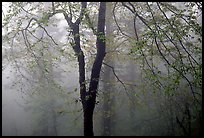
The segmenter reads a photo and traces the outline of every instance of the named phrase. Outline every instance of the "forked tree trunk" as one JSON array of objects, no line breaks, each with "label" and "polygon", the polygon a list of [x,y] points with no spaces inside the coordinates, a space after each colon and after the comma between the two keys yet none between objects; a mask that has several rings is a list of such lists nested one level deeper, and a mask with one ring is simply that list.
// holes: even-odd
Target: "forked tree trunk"
[{"label": "forked tree trunk", "polygon": [[87,136],[92,136],[94,135],[93,130],[93,113],[95,105],[96,96],[99,80],[102,63],[105,56],[105,29],[105,18],[106,4],[105,2],[101,2],[100,4],[99,11],[98,19],[97,36],[96,46],[97,48],[97,54],[95,60],[93,64],[91,75],[91,79],[90,83],[89,90],[86,95],[84,104],[84,135]]},{"label": "forked tree trunk", "polygon": [[99,80],[102,63],[105,56],[105,31],[104,33],[105,25],[105,17],[106,3],[102,2],[100,3],[98,19],[97,36],[96,46],[97,48],[97,54],[92,68],[90,85],[89,87],[89,91],[86,91],[85,74],[85,66],[84,55],[80,45],[80,41],[79,26],[82,18],[83,18],[87,4],[86,2],[82,2],[80,17],[73,23],[71,19],[65,12],[63,13],[68,24],[71,27],[73,36],[74,36],[74,43],[73,48],[78,59],[79,69],[79,77],[80,91],[80,95],[82,103],[84,115],[84,135],[87,136],[92,136],[94,135],[93,130],[93,113],[95,105],[96,96]]}]

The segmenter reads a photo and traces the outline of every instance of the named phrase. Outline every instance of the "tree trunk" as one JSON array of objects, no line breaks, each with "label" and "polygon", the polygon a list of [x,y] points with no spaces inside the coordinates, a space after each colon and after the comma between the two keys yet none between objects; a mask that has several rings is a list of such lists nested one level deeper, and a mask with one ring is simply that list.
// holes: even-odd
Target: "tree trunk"
[{"label": "tree trunk", "polygon": [[[135,93],[134,86],[131,85],[130,88],[131,93],[130,91],[130,93],[132,100],[128,102],[131,104],[129,104],[130,116],[130,127],[133,133],[135,130],[135,126],[134,128],[135,124],[135,121],[133,121],[131,120],[136,119],[135,116],[136,118],[135,114],[136,110],[135,109],[136,104],[135,103],[136,99],[134,93]],[[128,74],[126,75],[130,76],[130,80],[129,81],[133,84],[135,84],[136,74],[135,69],[137,68],[135,68],[133,63],[131,59],[130,59],[128,67],[130,69],[126,69],[128,70]],[[132,102],[133,101],[135,102]]]},{"label": "tree trunk", "polygon": [[[110,93],[112,89],[111,88],[109,83],[111,79],[110,80],[111,70],[109,67],[105,67],[104,72],[104,78],[103,80],[108,82],[104,82],[103,90],[104,88],[103,94],[104,98],[103,96],[103,109],[102,113],[103,111],[102,122],[103,126],[102,130],[103,128],[102,136],[110,136],[111,134],[111,106],[112,100],[111,102],[111,97]],[[107,60],[106,61],[107,63]]]},{"label": "tree trunk", "polygon": [[[114,76],[113,76],[111,68],[107,66],[104,66],[104,70],[103,81],[104,81],[103,86],[103,107],[102,125],[102,136],[111,136],[112,132],[113,124],[113,113],[112,109],[113,103],[113,96],[111,96],[111,94],[114,90],[113,85],[109,83],[114,81]],[[106,47],[107,51],[111,51],[114,49],[113,40],[113,26],[111,26],[113,21],[112,14],[112,3],[110,2],[107,3],[106,18],[106,39],[107,37],[106,43]],[[105,60],[105,63],[109,63],[108,64],[113,66],[114,62],[114,56],[110,53],[109,53],[104,60]]]},{"label": "tree trunk", "polygon": [[94,135],[93,130],[93,112],[94,110],[96,97],[97,89],[99,81],[100,73],[103,60],[105,56],[105,29],[105,18],[106,4],[105,2],[101,2],[100,4],[99,11],[98,19],[97,36],[96,46],[97,48],[97,54],[95,60],[93,64],[91,75],[91,79],[90,83],[89,90],[86,95],[84,105],[84,135],[87,136],[92,136]]},{"label": "tree trunk", "polygon": [[93,136],[94,135],[93,130],[93,113],[94,109],[92,106],[92,108],[89,106],[88,105],[86,109],[84,109],[84,136]]},{"label": "tree trunk", "polygon": [[97,36],[96,46],[97,48],[97,54],[92,68],[90,85],[89,87],[89,91],[86,91],[85,74],[85,66],[84,55],[80,45],[80,39],[79,28],[80,22],[82,18],[85,13],[85,11],[87,4],[86,2],[82,2],[82,6],[80,16],[77,20],[73,23],[70,17],[65,13],[63,13],[68,24],[71,27],[73,36],[74,36],[74,43],[73,48],[78,59],[79,69],[79,77],[80,91],[80,95],[82,103],[84,115],[84,135],[87,136],[92,136],[94,135],[93,130],[93,113],[95,105],[95,102],[97,90],[100,74],[103,58],[104,60],[105,54],[105,31],[104,33],[105,25],[105,16],[106,4],[103,2],[100,3],[98,19]]}]

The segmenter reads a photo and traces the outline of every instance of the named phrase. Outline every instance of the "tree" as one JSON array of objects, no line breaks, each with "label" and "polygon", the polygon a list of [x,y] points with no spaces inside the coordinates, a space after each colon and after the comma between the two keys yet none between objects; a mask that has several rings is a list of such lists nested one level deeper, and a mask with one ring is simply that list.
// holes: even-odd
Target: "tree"
[{"label": "tree", "polygon": [[[112,73],[112,69],[108,66],[104,66],[103,81],[103,94],[102,117],[102,135],[105,136],[111,136],[113,132],[114,124],[114,119],[113,114],[114,114],[113,110],[114,100],[115,95],[113,94],[115,90],[113,84],[115,78],[114,77]],[[113,27],[112,10],[111,12],[113,3],[112,2],[108,2],[110,3],[107,3],[106,17],[106,49],[107,53],[105,59],[104,58],[104,63],[109,65],[114,66],[114,55],[111,51],[115,50],[114,49],[114,44]]]},{"label": "tree", "polygon": [[[12,3],[10,7],[13,11],[13,13],[10,13],[5,20],[6,21],[4,25],[5,26],[9,24],[9,19],[15,17],[19,14],[20,16],[20,12],[23,11],[31,15],[30,20],[27,14],[27,17],[26,15],[27,20],[29,19],[27,26],[23,28],[24,27],[20,28],[24,18],[23,19],[19,18],[18,23],[19,23],[16,29],[14,30],[16,33],[13,38],[14,39],[16,38],[14,37],[20,33],[18,32],[22,32],[23,36],[23,38],[27,47],[36,59],[37,60],[36,56],[33,52],[31,48],[31,43],[29,43],[28,37],[26,33],[29,32],[29,28],[32,28],[36,24],[46,32],[47,36],[49,36],[54,43],[57,44],[54,40],[49,34],[43,26],[47,26],[50,18],[56,14],[60,13],[64,13],[63,14],[71,30],[74,39],[72,45],[73,49],[78,60],[79,70],[80,95],[81,101],[83,106],[84,116],[84,135],[87,136],[92,136],[93,134],[93,113],[95,105],[97,89],[99,81],[101,66],[102,66],[102,62],[105,56],[105,33],[104,29],[105,25],[105,17],[106,3],[102,2],[101,2],[99,7],[98,24],[96,35],[97,37],[96,45],[97,51],[96,57],[92,67],[90,85],[89,84],[89,88],[88,92],[86,89],[85,72],[85,63],[83,50],[81,49],[79,28],[81,21],[84,16],[86,12],[85,10],[87,6],[87,2],[82,2],[81,5],[81,10],[79,16],[74,23],[72,20],[73,20],[72,10],[69,6],[70,10],[69,15],[67,14],[66,10],[60,9],[61,10],[56,9],[60,6],[59,2],[56,6],[54,2],[52,2],[52,7],[50,8],[48,12],[43,12],[41,18],[33,17],[31,16],[36,16],[31,13],[29,13],[29,10],[25,10],[23,6],[24,6],[24,3]],[[35,4],[34,2],[34,7],[31,11],[35,9]],[[18,11],[14,13],[15,9],[16,10]],[[39,38],[38,41],[42,41]],[[30,3],[26,3],[25,6],[28,4]],[[41,65],[37,62],[39,64],[39,68]],[[34,36],[32,33],[30,34]],[[70,6],[70,4],[67,5]],[[10,29],[9,26],[8,29]]]},{"label": "tree", "polygon": [[[199,22],[199,12],[202,12],[202,3],[195,2],[178,3],[148,2],[144,3],[130,2],[119,2],[113,3],[113,7],[110,6],[108,10],[113,13],[114,22],[107,21],[106,31],[105,29],[106,11],[106,3],[69,2],[65,3],[59,2],[42,3],[44,2],[34,3],[26,2],[22,3],[14,2],[9,5],[7,14],[4,16],[3,25],[3,43],[12,52],[3,55],[4,61],[7,59],[13,63],[17,70],[27,82],[36,81],[51,88],[55,88],[52,76],[52,59],[62,57],[66,58],[75,55],[78,64],[80,92],[80,100],[82,104],[84,127],[84,135],[89,136],[93,136],[93,117],[98,89],[100,75],[102,64],[105,66],[105,74],[109,75],[111,70],[116,79],[124,89],[122,90],[128,97],[128,102],[137,103],[135,88],[139,87],[134,79],[138,78],[132,75],[131,81],[134,81],[134,85],[123,81],[129,79],[129,75],[125,75],[121,70],[127,69],[119,65],[108,64],[103,61],[106,54],[106,42],[108,46],[109,33],[113,33],[114,38],[110,38],[117,46],[114,51],[121,60],[122,56],[134,58],[137,66],[141,66],[143,88],[147,91],[137,90],[144,94],[143,102],[148,104],[149,110],[154,102],[158,110],[157,114],[162,116],[166,119],[160,119],[163,129],[170,128],[173,132],[164,132],[173,135],[180,134],[189,135],[193,135],[196,124],[200,124],[202,115],[201,112],[202,60],[201,61],[202,26]],[[56,27],[57,15],[61,16],[65,19],[67,34],[65,43],[61,42],[61,34],[50,33],[48,27]],[[58,55],[46,57],[46,49],[51,47],[59,50]],[[88,58],[88,62],[92,62],[90,79],[86,79],[87,59],[90,55],[94,57],[93,59]],[[37,66],[38,74],[28,69],[25,65],[33,65]],[[107,110],[111,110],[111,105],[105,102],[111,96],[107,93],[104,106]],[[129,66],[125,60],[123,65],[127,65],[131,74],[135,73],[130,62]],[[87,35],[83,30],[92,30],[93,35]],[[44,32],[44,37],[37,36],[38,32]],[[110,118],[105,119],[109,127],[110,132]],[[127,90],[126,85],[137,86]],[[88,37],[91,36],[92,42],[87,42]],[[116,28],[110,30],[110,24]],[[132,115],[139,110],[132,110]],[[92,43],[95,37],[96,37],[96,44]],[[177,133],[173,127],[179,128]],[[69,47],[72,51],[65,52]],[[118,69],[121,75],[117,76]],[[42,43],[47,45],[45,46],[39,45]],[[134,103],[131,109],[136,107]],[[97,10],[98,15],[93,13]],[[125,104],[123,104],[124,110],[125,112]],[[133,120],[138,123],[138,119]],[[154,128],[150,128],[152,133]],[[88,56],[87,57],[87,53],[92,53]],[[5,69],[6,64],[2,65]],[[41,91],[47,91],[42,88]],[[106,72],[107,68],[111,69]],[[106,135],[110,135],[109,131]],[[108,89],[108,86],[103,87]]]},{"label": "tree", "polygon": [[96,96],[97,90],[100,74],[100,72],[103,60],[105,56],[105,30],[104,32],[105,24],[105,19],[106,3],[102,2],[101,1],[100,5],[98,18],[97,41],[96,40],[97,54],[95,60],[93,64],[91,75],[91,79],[89,87],[89,91],[85,93],[81,93],[83,94],[81,95],[84,112],[84,135],[87,136],[93,136],[93,113],[95,105],[96,100]]},{"label": "tree", "polygon": [[[177,122],[180,127],[183,131],[185,135],[191,135],[191,114],[189,110],[189,106],[191,105],[191,110],[197,109],[196,113],[199,113],[201,102],[201,97],[200,89],[201,84],[198,79],[201,74],[200,65],[201,65],[201,61],[198,55],[200,55],[201,41],[202,34],[201,30],[202,26],[199,24],[198,15],[199,7],[200,7],[199,3],[185,3],[184,2],[185,6],[178,9],[179,3],[178,5],[170,3],[151,3],[147,2],[142,4],[145,8],[147,12],[145,13],[136,10],[140,5],[135,3],[127,2],[128,3],[123,2],[122,5],[133,14],[134,17],[139,19],[143,23],[144,27],[144,33],[138,35],[136,31],[135,41],[133,41],[133,48],[131,52],[135,54],[136,56],[141,55],[145,60],[147,67],[145,70],[150,73],[147,77],[148,81],[151,78],[158,88],[165,92],[164,94],[170,97],[174,97],[176,89],[181,88],[185,85],[190,89],[191,94],[184,98],[190,97],[193,99],[189,100],[185,100],[183,105],[180,107],[183,112],[182,119],[178,119],[178,113],[173,120]],[[156,57],[160,58],[167,70],[168,71],[161,70],[155,65]],[[149,58],[148,56],[154,54],[154,58]],[[176,103],[178,103],[177,107],[180,106],[178,101],[174,99]],[[197,7],[197,11],[193,10],[193,7]],[[156,48],[156,49],[152,51],[152,46]],[[182,123],[180,120],[188,120]],[[196,115],[198,120],[200,115]],[[150,62],[155,63],[151,66]],[[164,76],[168,74],[165,78]],[[168,108],[171,110],[173,108]]]}]

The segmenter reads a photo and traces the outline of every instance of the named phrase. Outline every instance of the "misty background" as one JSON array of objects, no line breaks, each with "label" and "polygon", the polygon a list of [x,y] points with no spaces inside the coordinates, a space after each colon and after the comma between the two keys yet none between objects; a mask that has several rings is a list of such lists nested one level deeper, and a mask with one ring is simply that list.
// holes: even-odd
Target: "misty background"
[{"label": "misty background", "polygon": [[[55,23],[56,25],[45,26],[47,31],[59,45],[54,44],[42,29],[37,29],[34,34],[40,38],[44,38],[46,42],[39,42],[34,46],[30,55],[26,53],[27,48],[23,43],[22,37],[14,41],[15,45],[11,46],[7,41],[3,41],[2,48],[2,136],[60,136],[83,135],[83,112],[79,92],[79,80],[77,60],[75,56],[72,47],[67,43],[72,40],[68,35],[68,28],[66,22],[61,14],[57,14],[50,19],[49,24]],[[147,60],[158,69],[160,77],[159,80],[163,86],[169,86],[169,90],[164,89],[159,85],[155,78],[152,79],[145,60],[139,52],[134,55],[130,54],[131,48],[131,41],[118,31],[117,25],[114,21],[114,16],[111,10],[114,6],[110,4],[106,12],[106,35],[113,41],[107,42],[106,55],[102,68],[98,91],[96,106],[94,112],[94,132],[96,136],[104,135],[123,136],[184,135],[184,130],[175,118],[184,118],[183,126],[188,126],[188,117],[186,117],[186,103],[190,103],[189,108],[192,115],[192,128],[191,133],[197,135],[201,131],[200,120],[201,107],[194,103],[190,88],[185,79],[180,78],[178,85],[174,86],[173,70],[166,68],[165,61],[161,59],[159,55],[148,56]],[[86,28],[82,25],[80,32],[83,33],[82,42],[83,48],[85,52],[86,72],[86,76],[87,84],[90,80],[91,69],[96,51],[95,46],[95,37],[90,28]],[[116,8],[119,12],[115,15],[122,29],[131,37],[135,37],[133,16],[122,8]],[[136,20],[136,26],[138,34],[141,38],[145,27],[140,20]],[[97,3],[91,5],[94,11],[89,14],[97,25]],[[3,3],[2,8],[5,15],[10,3]],[[50,4],[44,4],[43,10],[49,9]],[[2,29],[2,37],[10,30]],[[201,89],[194,87],[196,93],[201,93]],[[38,57],[32,59],[32,52]],[[36,15],[41,16],[40,11],[36,11]],[[202,97],[198,96],[198,100],[202,101]],[[201,25],[201,15],[198,19]],[[28,22],[21,22],[26,26]],[[182,4],[177,3],[177,6],[182,6]],[[32,43],[37,40],[33,38]],[[30,34],[28,38],[32,38]],[[191,79],[191,74],[188,78]]]}]

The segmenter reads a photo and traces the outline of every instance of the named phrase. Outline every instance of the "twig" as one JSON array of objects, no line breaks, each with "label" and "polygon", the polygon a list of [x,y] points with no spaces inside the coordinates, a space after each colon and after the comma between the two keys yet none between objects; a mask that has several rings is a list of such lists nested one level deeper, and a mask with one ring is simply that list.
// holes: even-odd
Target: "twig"
[{"label": "twig", "polygon": [[124,35],[130,38],[131,38],[131,37],[123,32],[120,27],[116,19],[115,12],[115,10],[117,2],[116,1],[116,5],[115,3],[112,13],[113,11],[113,14],[114,20],[120,32]]},{"label": "twig", "polygon": [[125,92],[130,100],[134,103],[135,102],[133,98],[132,100],[132,98],[127,91],[127,89],[124,83],[122,83],[124,82],[120,80],[120,79],[115,72],[114,67],[111,66],[103,62],[103,64],[111,68],[115,77],[116,77],[119,82],[123,85]]}]

